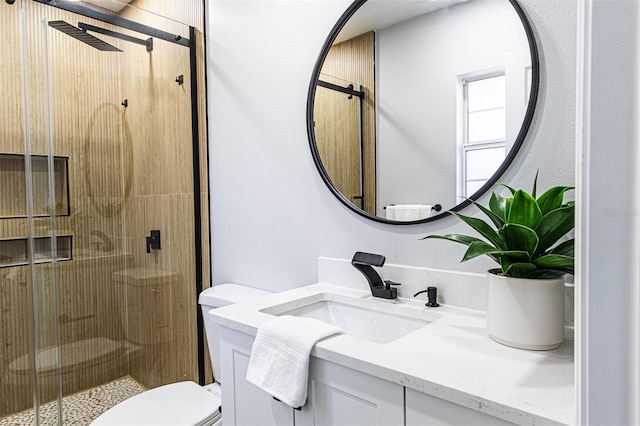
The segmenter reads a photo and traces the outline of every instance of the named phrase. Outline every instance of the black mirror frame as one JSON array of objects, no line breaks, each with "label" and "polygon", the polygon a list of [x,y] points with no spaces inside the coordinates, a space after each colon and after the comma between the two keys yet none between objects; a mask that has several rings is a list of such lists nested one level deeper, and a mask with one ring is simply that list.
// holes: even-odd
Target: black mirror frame
[{"label": "black mirror frame", "polygon": [[477,191],[466,200],[458,204],[449,210],[428,218],[415,221],[395,221],[372,215],[357,207],[336,188],[322,163],[316,141],[314,127],[314,110],[315,96],[321,70],[328,53],[339,33],[358,9],[365,4],[367,0],[355,0],[342,15],[332,29],[323,46],[313,71],[308,92],[307,105],[307,131],[309,143],[314,162],[323,180],[331,192],[347,207],[361,216],[377,222],[396,225],[410,225],[431,222],[448,216],[450,211],[459,211],[471,204],[471,200],[475,201],[496,184],[498,180],[509,167],[523,144],[531,124],[538,98],[540,69],[538,49],[532,28],[523,10],[516,0],[507,0],[514,8],[520,19],[527,37],[531,55],[532,78],[530,96],[522,125],[511,149],[500,166],[489,180]]}]

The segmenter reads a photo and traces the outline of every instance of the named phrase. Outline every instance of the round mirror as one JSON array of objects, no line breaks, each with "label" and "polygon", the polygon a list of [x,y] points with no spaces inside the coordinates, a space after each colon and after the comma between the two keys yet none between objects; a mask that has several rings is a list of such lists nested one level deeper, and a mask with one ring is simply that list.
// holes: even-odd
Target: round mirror
[{"label": "round mirror", "polygon": [[359,214],[375,221],[396,224],[414,224],[443,218],[447,210],[460,210],[492,187],[510,164],[522,144],[532,119],[537,97],[539,78],[538,53],[531,28],[520,6],[513,0],[357,0],[344,13],[327,38],[313,72],[307,102],[307,129],[314,161],[328,187],[340,201]]}]

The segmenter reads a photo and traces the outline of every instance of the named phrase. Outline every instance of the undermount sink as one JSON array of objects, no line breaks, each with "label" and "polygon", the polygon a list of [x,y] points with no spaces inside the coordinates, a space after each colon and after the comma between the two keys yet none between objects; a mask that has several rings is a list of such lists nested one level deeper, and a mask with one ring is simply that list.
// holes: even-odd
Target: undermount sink
[{"label": "undermount sink", "polygon": [[385,301],[380,301],[370,298],[360,298],[331,293],[319,293],[301,299],[261,309],[261,312],[278,316],[289,315],[316,319],[333,324],[343,329],[347,335],[377,343],[390,343],[437,320],[441,315],[413,306],[406,306],[401,302],[397,303]]}]

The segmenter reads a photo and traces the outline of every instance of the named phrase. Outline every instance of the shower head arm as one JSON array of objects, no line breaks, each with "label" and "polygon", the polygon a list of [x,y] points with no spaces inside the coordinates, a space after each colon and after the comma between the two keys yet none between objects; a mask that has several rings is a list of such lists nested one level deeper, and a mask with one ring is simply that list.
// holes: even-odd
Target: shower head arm
[{"label": "shower head arm", "polygon": [[85,32],[91,31],[123,40],[133,43],[146,46],[147,53],[153,51],[153,38],[149,38],[145,40],[134,37],[110,30],[88,24],[87,23],[79,22],[78,27]]}]

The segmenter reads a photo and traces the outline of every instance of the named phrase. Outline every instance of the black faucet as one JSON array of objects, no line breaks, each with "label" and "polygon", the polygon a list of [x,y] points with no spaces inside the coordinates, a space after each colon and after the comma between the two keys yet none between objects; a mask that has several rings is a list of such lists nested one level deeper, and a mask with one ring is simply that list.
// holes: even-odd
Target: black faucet
[{"label": "black faucet", "polygon": [[151,249],[158,250],[162,249],[161,248],[161,235],[160,230],[151,230],[150,232],[150,236],[146,236],[146,251],[147,253],[151,253]]},{"label": "black faucet", "polygon": [[390,286],[401,284],[387,280],[383,281],[380,275],[374,270],[372,266],[382,267],[385,262],[385,257],[381,255],[361,252],[356,252],[351,262],[354,267],[364,274],[369,283],[371,290],[373,296],[388,299],[393,299],[397,298],[397,289]]}]

